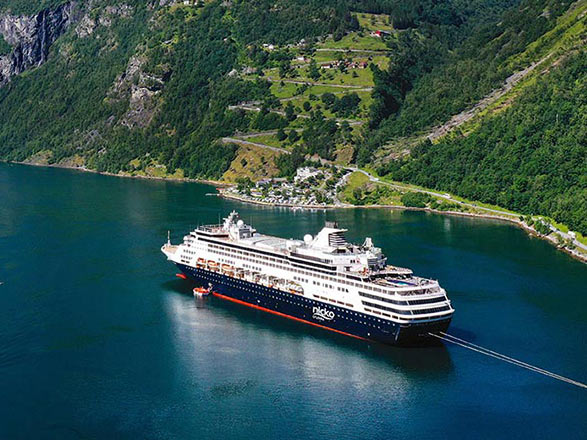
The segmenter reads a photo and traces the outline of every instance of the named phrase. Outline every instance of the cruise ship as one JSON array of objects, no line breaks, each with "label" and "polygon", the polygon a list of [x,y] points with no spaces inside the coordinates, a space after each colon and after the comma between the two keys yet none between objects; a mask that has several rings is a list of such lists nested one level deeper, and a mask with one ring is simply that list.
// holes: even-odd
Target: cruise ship
[{"label": "cruise ship", "polygon": [[417,344],[430,338],[433,334],[447,330],[454,311],[445,291],[437,281],[416,276],[410,269],[389,265],[381,249],[374,246],[370,238],[366,238],[362,245],[347,243],[344,230],[334,222],[328,222],[316,236],[305,235],[302,240],[282,238],[259,233],[240,218],[234,210],[221,224],[199,226],[183,238],[182,244],[172,245],[169,239],[160,249],[184,274],[209,290],[214,296],[353,337],[393,345]]}]

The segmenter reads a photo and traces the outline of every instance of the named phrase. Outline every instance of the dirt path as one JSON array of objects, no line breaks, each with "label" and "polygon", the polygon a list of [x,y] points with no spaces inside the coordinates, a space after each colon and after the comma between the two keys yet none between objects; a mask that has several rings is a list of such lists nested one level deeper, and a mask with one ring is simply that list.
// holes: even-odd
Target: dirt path
[{"label": "dirt path", "polygon": [[313,86],[322,86],[338,88],[353,89],[359,91],[371,91],[373,87],[367,87],[359,85],[332,84],[330,83],[322,83],[305,80],[299,80],[285,79],[269,77],[268,76],[263,78],[271,82],[280,82],[294,84]]},{"label": "dirt path", "polygon": [[[261,108],[255,105],[249,104],[239,104],[235,105],[232,105],[228,107],[229,110],[240,109],[247,111],[261,112]],[[343,122],[347,122],[351,126],[357,126],[362,125],[366,122],[362,121],[349,119],[340,118],[336,118],[336,121],[340,123]],[[278,115],[285,116],[285,112],[281,110],[270,109],[270,112],[280,114]],[[298,114],[297,117],[304,119],[310,119],[309,115]]]},{"label": "dirt path", "polygon": [[290,151],[282,148],[270,146],[269,145],[252,142],[242,139],[231,137],[225,137],[221,139],[223,143],[230,143],[239,144],[257,147],[272,150],[277,152],[286,154],[290,154]]},{"label": "dirt path", "polygon": [[363,53],[383,55],[387,54],[391,51],[389,50],[383,49],[379,50],[365,49],[356,49],[336,48],[316,48],[318,49],[314,49],[318,52],[344,52],[359,53]]},{"label": "dirt path", "polygon": [[[285,102],[297,100],[301,98],[302,98],[301,94],[300,96],[294,96],[287,98],[282,98],[278,100],[281,102]],[[351,90],[354,92],[368,92],[372,91],[372,87],[365,87],[363,88],[358,88]],[[331,92],[332,94],[337,95],[343,95],[348,92],[346,91],[338,91],[334,92]]]}]

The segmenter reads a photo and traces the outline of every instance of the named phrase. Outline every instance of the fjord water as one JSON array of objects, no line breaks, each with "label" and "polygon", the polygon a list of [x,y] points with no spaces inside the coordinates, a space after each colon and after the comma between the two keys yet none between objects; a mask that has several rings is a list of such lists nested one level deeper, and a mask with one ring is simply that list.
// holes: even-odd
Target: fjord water
[{"label": "fjord water", "polygon": [[336,210],[311,212],[246,205],[209,195],[216,190],[209,185],[125,179],[63,170],[0,164],[0,305],[0,438],[70,439],[83,438],[402,438],[580,438],[587,430],[587,391],[453,345],[440,345],[423,348],[395,348],[362,342],[216,299],[194,300],[190,283],[174,278],[176,271],[159,251],[169,228],[174,243],[197,224],[214,222],[234,208],[263,232],[291,237],[317,232],[327,218],[349,229],[348,238],[357,242],[370,235],[394,264],[410,267],[417,273],[441,280],[457,310],[449,333],[582,382],[587,382],[587,267],[510,225],[494,221],[379,209]]}]

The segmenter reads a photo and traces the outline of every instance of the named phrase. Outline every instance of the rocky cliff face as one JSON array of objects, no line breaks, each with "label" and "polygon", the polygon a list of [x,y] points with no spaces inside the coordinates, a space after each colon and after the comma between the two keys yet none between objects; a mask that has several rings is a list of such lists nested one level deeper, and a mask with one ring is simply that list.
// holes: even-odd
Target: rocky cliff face
[{"label": "rocky cliff face", "polygon": [[0,31],[6,42],[14,47],[10,54],[0,57],[0,86],[5,85],[12,76],[22,73],[26,70],[43,64],[47,59],[51,45],[68,29],[70,25],[78,20],[78,8],[75,1],[71,1],[52,9],[46,9],[33,16],[15,16],[7,14],[0,15]]},{"label": "rocky cliff face", "polygon": [[118,123],[131,129],[137,127],[144,128],[150,124],[157,110],[159,102],[158,98],[161,93],[163,88],[171,73],[167,66],[159,66],[161,70],[158,75],[144,71],[144,65],[147,60],[145,56],[135,55],[129,61],[126,71],[117,78],[109,94],[109,98],[114,101],[124,99],[128,99],[128,108],[125,114],[121,118]]}]

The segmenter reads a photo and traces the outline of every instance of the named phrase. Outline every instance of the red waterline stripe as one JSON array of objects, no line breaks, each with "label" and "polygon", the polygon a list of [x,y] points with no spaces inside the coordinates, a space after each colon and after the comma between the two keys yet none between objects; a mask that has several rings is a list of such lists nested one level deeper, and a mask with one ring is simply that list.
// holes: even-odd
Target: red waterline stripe
[{"label": "red waterline stripe", "polygon": [[347,336],[355,338],[362,340],[368,341],[368,339],[364,338],[345,332],[315,323],[289,315],[269,309],[259,306],[240,300],[220,294],[216,292],[212,292],[214,296],[230,301],[260,310],[283,317],[307,324],[338,333]]},{"label": "red waterline stripe", "polygon": [[176,277],[186,280],[187,278],[188,277],[184,274],[182,273],[178,273],[177,272]]}]

